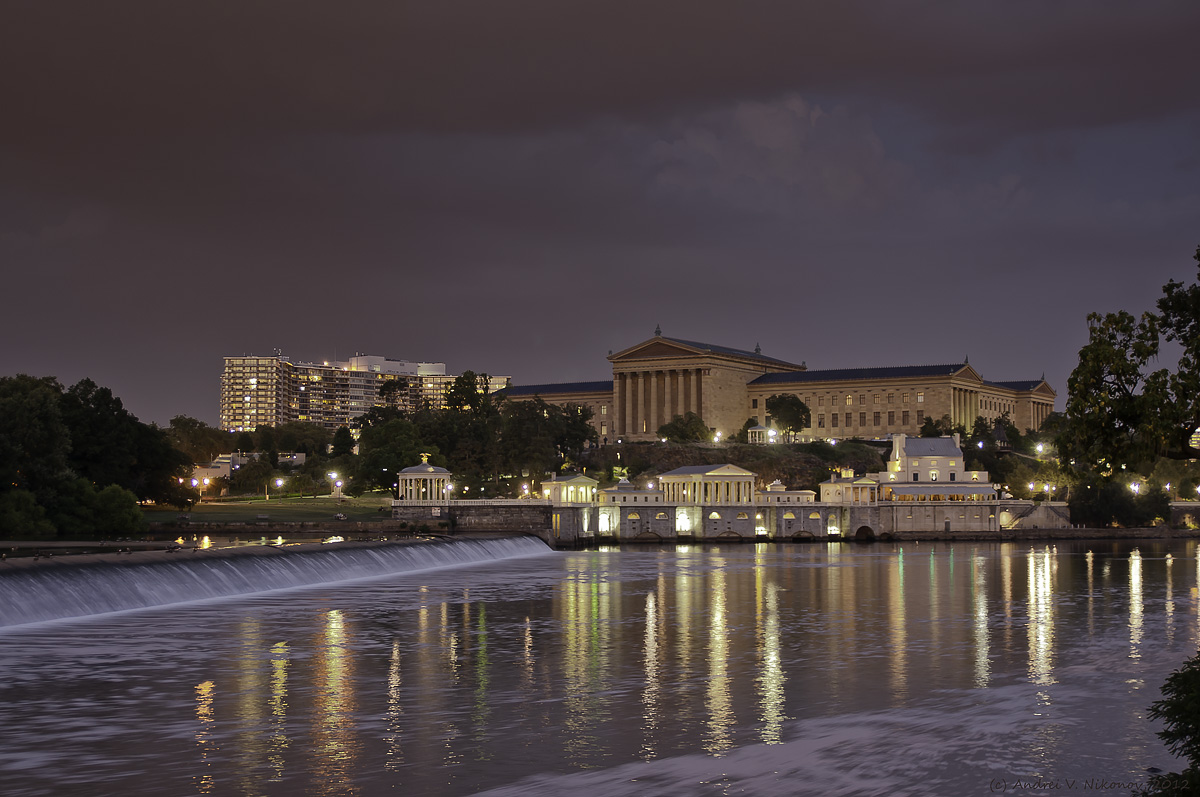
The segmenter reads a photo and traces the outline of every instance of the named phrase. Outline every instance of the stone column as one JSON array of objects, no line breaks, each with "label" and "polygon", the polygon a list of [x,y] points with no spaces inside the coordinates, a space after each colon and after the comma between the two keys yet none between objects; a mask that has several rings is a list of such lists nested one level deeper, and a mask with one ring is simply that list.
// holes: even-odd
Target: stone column
[{"label": "stone column", "polygon": [[646,431],[651,434],[656,434],[659,426],[662,425],[659,419],[658,400],[658,371],[649,371],[650,383],[650,403],[648,415],[649,422]]},{"label": "stone column", "polygon": [[663,423],[669,423],[673,418],[671,378],[673,373],[670,369],[663,372],[664,378],[663,415]]},{"label": "stone column", "polygon": [[635,423],[634,434],[641,434],[646,416],[645,401],[645,372],[638,372],[635,376],[637,382],[636,395],[636,399],[637,417]]},{"label": "stone column", "polygon": [[623,429],[623,436],[627,437],[633,433],[635,411],[633,375],[628,372],[622,375],[625,389],[625,410],[622,423]]}]

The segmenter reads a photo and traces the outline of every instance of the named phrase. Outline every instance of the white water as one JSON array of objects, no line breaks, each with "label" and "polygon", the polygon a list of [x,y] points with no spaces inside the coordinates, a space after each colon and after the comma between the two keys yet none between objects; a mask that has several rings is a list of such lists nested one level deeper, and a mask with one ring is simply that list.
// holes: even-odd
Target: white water
[{"label": "white water", "polygon": [[369,547],[335,547],[265,556],[244,553],[217,557],[193,557],[181,552],[175,561],[128,565],[58,566],[15,571],[0,575],[0,628],[70,618],[234,596],[503,559],[549,552],[545,544],[533,537],[509,539],[463,540]]}]

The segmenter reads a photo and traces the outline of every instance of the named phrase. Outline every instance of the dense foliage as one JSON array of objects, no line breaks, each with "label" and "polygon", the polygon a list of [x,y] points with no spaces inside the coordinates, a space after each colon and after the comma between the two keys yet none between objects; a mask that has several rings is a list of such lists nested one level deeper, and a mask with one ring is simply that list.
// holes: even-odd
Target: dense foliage
[{"label": "dense foliage", "polygon": [[[1149,525],[1168,518],[1171,498],[1196,499],[1200,469],[1194,462],[1200,452],[1190,441],[1200,424],[1200,283],[1188,285],[1171,280],[1163,288],[1155,310],[1136,315],[1126,311],[1088,315],[1089,338],[1069,379],[1066,412],[1055,430],[1058,459],[1076,483],[1071,499],[1072,521],[1092,525]],[[1200,248],[1194,258],[1200,266]]]},{"label": "dense foliage", "polygon": [[67,389],[55,379],[20,375],[0,378],[0,535],[12,539],[86,535],[119,535],[140,531],[145,524],[137,505],[138,501],[183,504],[189,499],[179,480],[190,472],[190,458],[175,448],[165,431],[139,422],[109,390],[86,379]]},{"label": "dense foliage", "polygon": [[1166,744],[1171,753],[1186,760],[1188,765],[1181,773],[1156,774],[1151,777],[1146,787],[1135,793],[1160,797],[1190,797],[1200,793],[1200,652],[1168,677],[1162,688],[1163,698],[1150,706],[1149,715],[1150,719],[1163,721],[1164,729],[1157,734]]}]

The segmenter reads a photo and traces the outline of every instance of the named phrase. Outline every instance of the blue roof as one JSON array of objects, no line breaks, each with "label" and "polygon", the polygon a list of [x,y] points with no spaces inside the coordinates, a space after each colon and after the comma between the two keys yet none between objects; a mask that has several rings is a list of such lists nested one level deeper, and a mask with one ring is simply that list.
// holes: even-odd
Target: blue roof
[{"label": "blue roof", "polygon": [[1006,381],[991,381],[985,380],[985,384],[992,386],[997,386],[1016,391],[1025,391],[1032,390],[1044,382],[1044,380]]},{"label": "blue roof", "polygon": [[662,336],[661,339],[678,343],[695,348],[707,351],[785,365],[794,366],[794,363],[770,357],[754,352],[700,342]]},{"label": "blue roof", "polygon": [[905,366],[797,371],[765,374],[751,381],[750,384],[809,382],[901,378],[952,375],[968,366],[964,363],[920,366]]},{"label": "blue roof", "polygon": [[602,381],[563,383],[517,386],[510,386],[496,392],[508,396],[529,396],[553,394],[554,395],[576,393],[612,392],[613,386],[613,381]]}]

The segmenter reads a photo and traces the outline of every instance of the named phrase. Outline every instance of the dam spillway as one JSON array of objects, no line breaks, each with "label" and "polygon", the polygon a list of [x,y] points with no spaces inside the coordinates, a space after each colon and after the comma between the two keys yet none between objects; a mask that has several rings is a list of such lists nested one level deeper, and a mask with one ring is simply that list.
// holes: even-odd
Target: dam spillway
[{"label": "dam spillway", "polygon": [[545,544],[532,536],[496,539],[425,540],[400,543],[347,543],[229,549],[132,555],[122,561],[120,555],[57,560],[24,567],[12,561],[0,568],[0,628],[50,621],[308,586],[551,553]]}]

